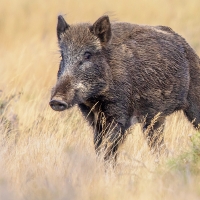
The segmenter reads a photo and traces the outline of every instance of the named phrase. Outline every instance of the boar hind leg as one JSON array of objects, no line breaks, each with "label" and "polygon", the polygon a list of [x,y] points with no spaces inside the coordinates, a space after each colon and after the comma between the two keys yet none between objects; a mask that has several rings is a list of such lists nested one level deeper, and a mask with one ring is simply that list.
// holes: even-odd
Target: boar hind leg
[{"label": "boar hind leg", "polygon": [[[166,147],[164,143],[164,138],[163,131],[165,122],[165,118],[163,117],[161,117],[155,120],[155,119],[150,120],[151,119],[147,119],[145,124],[143,128],[143,131],[145,136],[147,140],[148,145],[153,153],[160,155],[164,154],[168,154],[167,151]],[[156,121],[154,123],[154,120]]]},{"label": "boar hind leg", "polygon": [[193,125],[196,129],[200,129],[200,97],[199,99],[197,98],[190,98],[190,93],[188,96],[188,104],[189,104],[187,108],[184,111],[184,112],[188,119]]}]

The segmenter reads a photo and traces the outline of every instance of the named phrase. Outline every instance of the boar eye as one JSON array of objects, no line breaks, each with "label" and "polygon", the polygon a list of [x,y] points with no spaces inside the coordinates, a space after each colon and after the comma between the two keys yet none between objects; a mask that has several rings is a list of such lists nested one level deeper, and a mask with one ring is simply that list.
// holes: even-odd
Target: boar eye
[{"label": "boar eye", "polygon": [[90,52],[85,52],[84,55],[84,59],[86,60],[90,60],[92,55]]}]

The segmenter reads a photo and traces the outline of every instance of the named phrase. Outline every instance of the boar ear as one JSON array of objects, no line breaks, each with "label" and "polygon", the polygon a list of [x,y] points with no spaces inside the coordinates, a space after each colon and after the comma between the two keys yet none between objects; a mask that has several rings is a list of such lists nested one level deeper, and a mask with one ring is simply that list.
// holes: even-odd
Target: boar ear
[{"label": "boar ear", "polygon": [[61,38],[61,34],[65,32],[69,27],[69,26],[66,22],[64,18],[60,15],[58,16],[57,31],[57,36],[59,41]]},{"label": "boar ear", "polygon": [[112,33],[111,35],[111,25],[109,19],[109,17],[107,16],[103,16],[101,17],[90,27],[90,31],[99,38],[103,46],[107,44],[110,41]]}]

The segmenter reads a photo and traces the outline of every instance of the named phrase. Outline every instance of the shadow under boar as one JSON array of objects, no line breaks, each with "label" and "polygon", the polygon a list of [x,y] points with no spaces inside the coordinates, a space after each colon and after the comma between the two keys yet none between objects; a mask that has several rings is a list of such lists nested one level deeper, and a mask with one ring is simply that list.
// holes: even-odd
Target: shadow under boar
[{"label": "shadow under boar", "polygon": [[[84,23],[68,25],[62,16],[58,16],[57,33],[58,41],[62,58],[60,62],[56,85],[52,90],[50,105],[55,111],[62,111],[71,107],[77,103],[82,113],[93,127],[94,131],[94,143],[97,154],[102,151],[105,160],[116,159],[118,146],[124,139],[128,128],[133,124],[137,122],[143,123],[143,129],[151,150],[158,153],[166,152],[162,133],[164,127],[165,117],[179,110],[183,110],[190,122],[197,128],[200,121],[200,59],[184,39],[170,28],[163,26],[144,26],[127,23],[116,22],[110,23],[109,16],[101,16],[94,24]],[[152,119],[157,116],[156,120],[152,124]]]}]

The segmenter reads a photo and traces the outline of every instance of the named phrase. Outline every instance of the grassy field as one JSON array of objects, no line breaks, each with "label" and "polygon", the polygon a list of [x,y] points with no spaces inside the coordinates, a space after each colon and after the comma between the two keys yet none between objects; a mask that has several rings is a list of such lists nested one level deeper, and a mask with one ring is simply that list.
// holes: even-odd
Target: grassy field
[{"label": "grassy field", "polygon": [[102,14],[108,13],[113,20],[126,21],[139,24],[160,25],[170,26],[187,40],[200,56],[200,11],[200,0],[155,0],[147,1],[125,0],[121,1],[107,0],[94,1],[90,0],[56,0],[43,1],[19,0],[0,0],[0,120],[0,200],[20,199],[38,200],[43,199],[47,200],[54,199],[62,200],[67,199],[96,200],[107,199],[111,200],[126,199],[148,200],[161,199],[165,200],[180,199],[200,199],[200,137],[197,132],[181,113],[176,113],[167,118],[165,133],[166,144],[170,152],[170,158],[162,157],[159,163],[155,162],[155,157],[151,155],[142,134],[140,124],[131,128],[131,132],[126,141],[121,147],[117,166],[114,172],[111,167],[105,172],[103,163],[101,159],[97,159],[94,151],[92,130],[81,115],[76,107],[62,113],[54,112],[48,105],[51,87],[55,84],[59,60],[59,56],[56,37],[57,14],[64,14],[68,24],[84,21],[94,22]]}]

